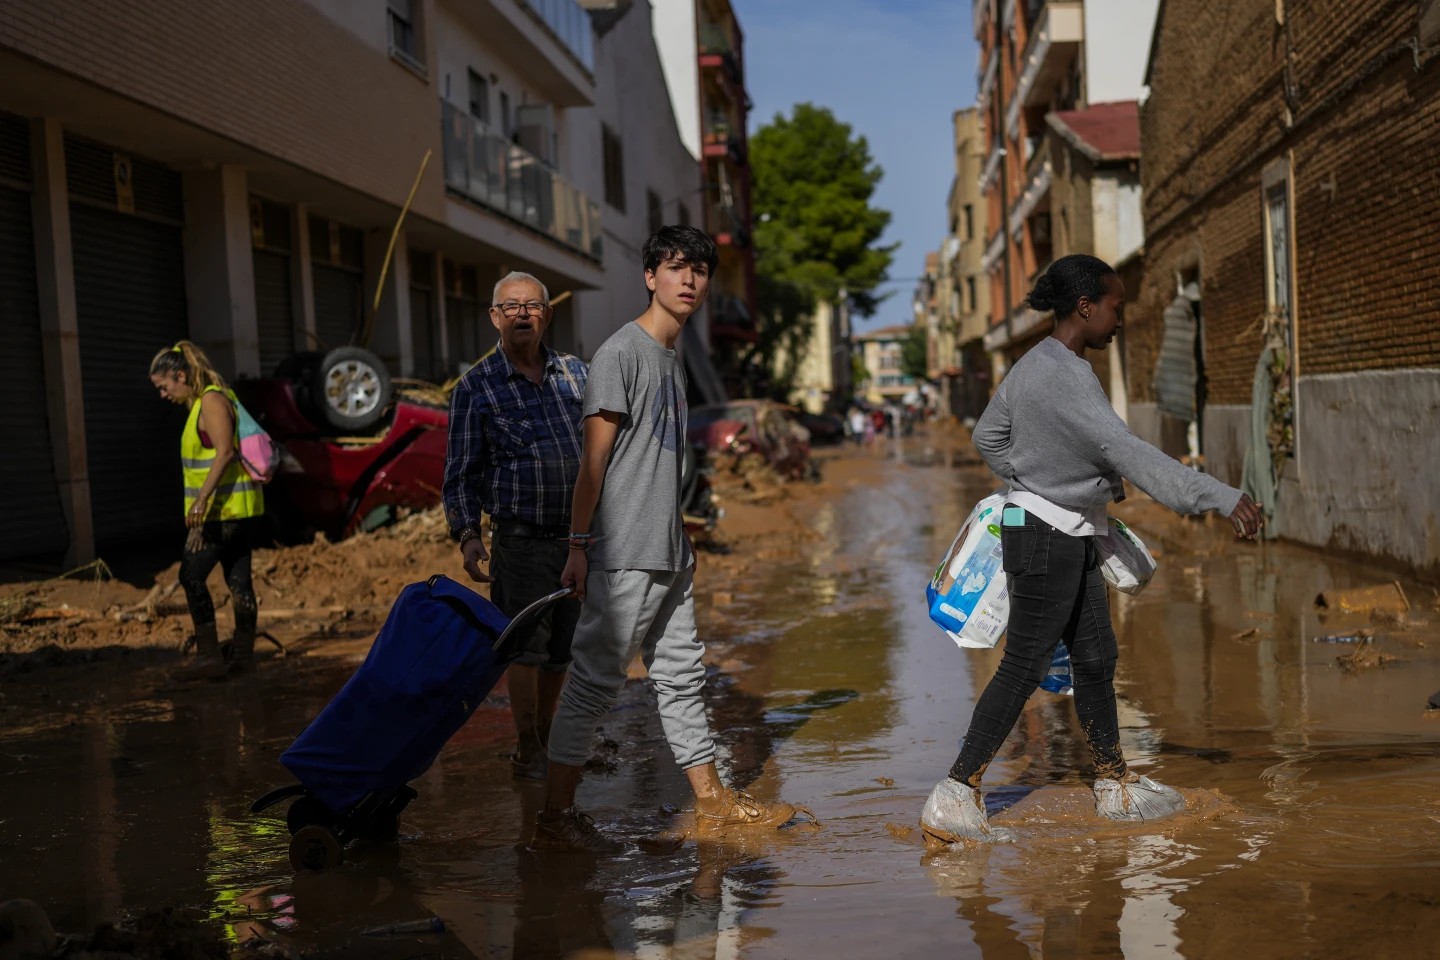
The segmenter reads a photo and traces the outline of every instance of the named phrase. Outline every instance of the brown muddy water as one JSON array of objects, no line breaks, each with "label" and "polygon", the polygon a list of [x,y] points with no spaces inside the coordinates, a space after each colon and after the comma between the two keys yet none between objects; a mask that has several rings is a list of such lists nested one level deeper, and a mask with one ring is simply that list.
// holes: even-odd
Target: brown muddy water
[{"label": "brown muddy water", "polygon": [[[1440,686],[1440,647],[1426,588],[1407,628],[1378,625],[1375,649],[1399,658],[1387,667],[1349,673],[1334,664],[1347,647],[1313,641],[1349,626],[1316,615],[1316,593],[1390,578],[1298,547],[1230,544],[1221,525],[1171,522],[1142,505],[1129,515],[1159,553],[1160,573],[1144,595],[1115,602],[1122,654],[1117,683],[1126,752],[1136,770],[1183,789],[1191,809],[1173,820],[1132,827],[1096,821],[1090,805],[1085,756],[1069,700],[1039,691],[986,778],[991,813],[1020,834],[1013,846],[927,850],[914,826],[926,793],[952,762],[977,692],[999,654],[958,650],[926,619],[922,587],[969,505],[989,489],[986,477],[920,440],[888,449],[879,482],[801,507],[817,535],[801,558],[754,563],[732,583],[707,585],[734,597],[723,609],[701,610],[717,655],[709,695],[726,777],[759,794],[809,803],[824,826],[739,843],[599,860],[535,857],[522,847],[540,788],[512,783],[505,759],[511,725],[503,701],[486,702],[421,781],[396,845],[354,852],[341,869],[294,876],[283,821],[248,815],[250,800],[286,779],[277,756],[347,677],[354,664],[310,658],[277,663],[240,682],[197,689],[167,690],[163,663],[47,671],[9,685],[0,745],[0,896],[38,899],[62,931],[147,908],[181,903],[205,909],[237,944],[257,934],[304,954],[363,957],[988,957],[1377,957],[1434,955],[1440,933],[1440,721],[1426,717],[1425,699]],[[648,687],[633,682],[604,729],[610,770],[589,775],[580,801],[606,828],[635,839],[663,828],[687,793],[659,733]],[[360,937],[367,926],[440,915],[448,932],[430,936]]]}]

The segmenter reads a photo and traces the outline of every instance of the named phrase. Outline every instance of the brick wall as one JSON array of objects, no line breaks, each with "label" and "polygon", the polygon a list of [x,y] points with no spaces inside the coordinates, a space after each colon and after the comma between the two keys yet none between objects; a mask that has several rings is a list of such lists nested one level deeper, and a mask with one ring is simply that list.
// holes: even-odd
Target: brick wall
[{"label": "brick wall", "polygon": [[[192,0],[49,0],[45,3],[9,4],[0,20],[0,45],[154,108],[392,203],[402,203],[424,150],[433,147],[432,174],[439,168],[439,97],[431,85],[305,3],[292,0],[247,0],[243,3]],[[443,207],[443,177],[429,175],[415,203],[417,212],[438,218]],[[383,23],[384,0],[354,0],[365,3]]]},{"label": "brick wall", "polygon": [[1151,96],[1142,110],[1143,176],[1147,235],[1144,279],[1126,320],[1131,398],[1149,401],[1163,308],[1174,297],[1176,270],[1199,267],[1211,403],[1247,403],[1260,340],[1257,322],[1266,309],[1261,177],[1267,163],[1290,155],[1295,234],[1299,371],[1301,375],[1440,365],[1440,326],[1433,317],[1440,298],[1440,251],[1432,226],[1440,220],[1440,166],[1434,161],[1440,137],[1440,61],[1428,62],[1418,73],[1407,40],[1416,34],[1416,5],[1408,0],[1287,0],[1285,26],[1276,22],[1274,0],[1166,0],[1152,67]]}]

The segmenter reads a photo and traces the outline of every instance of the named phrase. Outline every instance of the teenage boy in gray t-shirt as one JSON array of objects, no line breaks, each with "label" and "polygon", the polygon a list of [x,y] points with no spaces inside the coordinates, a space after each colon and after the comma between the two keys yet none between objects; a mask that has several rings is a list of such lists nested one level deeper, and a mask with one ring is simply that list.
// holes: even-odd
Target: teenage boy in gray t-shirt
[{"label": "teenage boy in gray t-shirt", "polygon": [[647,312],[606,340],[591,361],[583,405],[583,451],[572,503],[570,550],[561,585],[573,588],[584,603],[572,646],[573,664],[551,728],[545,806],[537,815],[533,848],[617,853],[624,845],[604,836],[575,805],[575,796],[599,720],[611,709],[626,679],[629,662],[640,652],[656,690],[662,726],[673,753],[695,792],[697,830],[714,831],[742,827],[778,827],[796,815],[792,804],[762,802],[721,785],[702,695],[705,674],[693,611],[694,556],[682,526],[680,492],[687,415],[685,374],[674,349],[686,321],[703,304],[718,257],[714,242],[703,232],[687,226],[666,226],[646,243],[643,254],[644,277],[651,299]]}]

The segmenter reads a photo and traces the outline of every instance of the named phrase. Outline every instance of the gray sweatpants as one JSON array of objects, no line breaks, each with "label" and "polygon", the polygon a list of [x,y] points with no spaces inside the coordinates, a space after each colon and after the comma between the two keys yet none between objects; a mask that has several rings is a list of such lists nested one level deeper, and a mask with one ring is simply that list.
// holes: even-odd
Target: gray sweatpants
[{"label": "gray sweatpants", "polygon": [[572,645],[573,662],[549,735],[548,756],[553,762],[582,767],[589,758],[593,735],[602,717],[612,708],[625,682],[629,664],[639,652],[656,690],[662,727],[678,765],[683,769],[714,761],[715,754],[702,695],[706,675],[694,619],[693,568],[680,572],[636,570],[591,571],[586,578],[586,595]]}]

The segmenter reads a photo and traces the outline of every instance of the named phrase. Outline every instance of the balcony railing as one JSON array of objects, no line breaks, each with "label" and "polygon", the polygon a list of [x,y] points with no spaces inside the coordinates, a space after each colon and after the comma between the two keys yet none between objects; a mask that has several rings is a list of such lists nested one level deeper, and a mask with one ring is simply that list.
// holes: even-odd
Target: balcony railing
[{"label": "balcony railing", "polygon": [[442,136],[446,188],[547,235],[563,245],[598,261],[602,252],[600,205],[571,185],[541,159],[495,133],[487,125],[446,101],[442,101]]},{"label": "balcony railing", "polygon": [[520,4],[530,10],[555,36],[587,71],[593,73],[594,67],[594,33],[589,15],[573,0],[519,0]]}]

